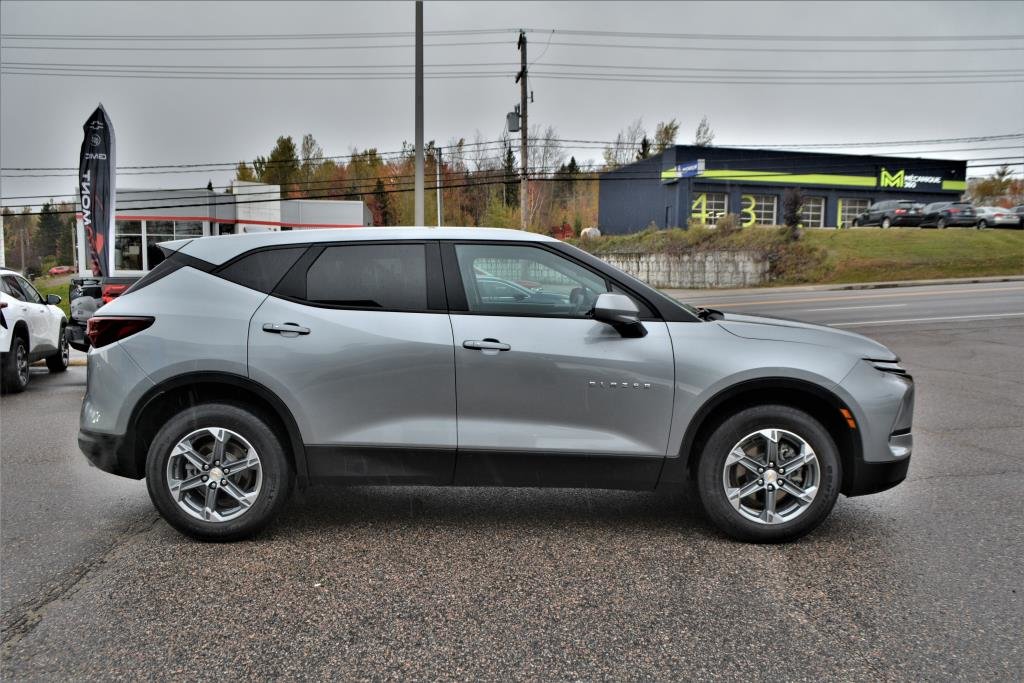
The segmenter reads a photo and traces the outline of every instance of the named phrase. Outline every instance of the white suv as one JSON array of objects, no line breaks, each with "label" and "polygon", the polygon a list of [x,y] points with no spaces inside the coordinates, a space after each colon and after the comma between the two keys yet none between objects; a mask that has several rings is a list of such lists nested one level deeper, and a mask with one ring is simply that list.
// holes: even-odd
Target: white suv
[{"label": "white suv", "polygon": [[68,368],[69,352],[65,332],[67,319],[58,305],[62,299],[56,295],[49,295],[44,299],[26,279],[17,273],[6,269],[0,269],[0,366],[0,376],[4,391],[11,393],[22,392],[26,387],[30,378],[29,366],[33,362],[44,358],[50,372],[63,372]]}]

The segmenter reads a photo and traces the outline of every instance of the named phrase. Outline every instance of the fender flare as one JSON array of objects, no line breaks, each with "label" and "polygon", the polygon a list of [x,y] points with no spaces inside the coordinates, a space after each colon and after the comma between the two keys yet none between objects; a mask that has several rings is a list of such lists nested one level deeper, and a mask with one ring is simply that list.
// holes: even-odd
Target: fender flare
[{"label": "fender flare", "polygon": [[132,445],[132,452],[139,452],[134,448],[136,438],[135,427],[140,417],[153,402],[171,391],[198,384],[214,384],[241,389],[253,393],[268,404],[284,425],[293,457],[299,483],[303,486],[308,482],[308,471],[304,444],[297,424],[289,408],[272,392],[264,386],[250,378],[232,373],[216,371],[197,371],[175,376],[158,383],[147,391],[136,404],[130,418],[127,442]]}]

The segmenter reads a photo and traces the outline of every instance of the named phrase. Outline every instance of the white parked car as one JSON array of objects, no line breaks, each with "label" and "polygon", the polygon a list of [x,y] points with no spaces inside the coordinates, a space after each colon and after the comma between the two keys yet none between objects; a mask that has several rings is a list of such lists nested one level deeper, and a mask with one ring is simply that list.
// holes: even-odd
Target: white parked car
[{"label": "white parked car", "polygon": [[63,372],[68,368],[69,350],[65,332],[67,318],[58,305],[62,299],[56,295],[50,295],[44,299],[24,277],[13,271],[0,268],[0,376],[4,391],[12,393],[23,391],[28,384],[30,376],[29,367],[31,363],[44,358],[50,372]]}]

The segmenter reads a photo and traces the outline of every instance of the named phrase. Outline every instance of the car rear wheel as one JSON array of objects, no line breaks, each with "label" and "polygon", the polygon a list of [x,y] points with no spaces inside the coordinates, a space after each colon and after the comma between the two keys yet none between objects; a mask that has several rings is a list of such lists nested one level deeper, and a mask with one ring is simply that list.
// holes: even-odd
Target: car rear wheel
[{"label": "car rear wheel", "polygon": [[147,486],[152,501],[166,521],[183,533],[201,540],[228,541],[250,537],[269,523],[287,502],[294,484],[294,471],[281,443],[262,415],[244,406],[227,403],[210,403],[187,408],[171,418],[155,436],[149,449],[146,466]]},{"label": "car rear wheel", "polygon": [[945,218],[939,218],[935,226],[939,229],[945,229],[946,227],[946,222]]},{"label": "car rear wheel", "polygon": [[30,380],[30,367],[27,342],[20,336],[16,336],[12,338],[9,352],[4,356],[2,369],[0,369],[0,379],[2,379],[2,388],[7,393],[19,393],[25,390]]},{"label": "car rear wheel", "polygon": [[977,226],[976,224],[977,229],[984,229],[988,227],[987,222],[983,219],[978,221]]},{"label": "car rear wheel", "polygon": [[779,542],[795,539],[815,529],[829,514],[837,499],[842,479],[842,468],[835,445],[826,429],[807,413],[788,406],[764,405],[743,410],[724,420],[706,442],[697,471],[697,487],[705,511],[719,529],[738,540],[761,543]]},{"label": "car rear wheel", "polygon": [[60,329],[59,342],[59,349],[57,353],[51,355],[46,358],[46,363],[48,370],[52,373],[58,373],[65,372],[69,365],[69,343],[66,334],[66,330],[63,325]]},{"label": "car rear wheel", "polygon": [[882,229],[887,229],[891,227],[891,223],[890,218],[887,217],[883,218],[880,225]]}]

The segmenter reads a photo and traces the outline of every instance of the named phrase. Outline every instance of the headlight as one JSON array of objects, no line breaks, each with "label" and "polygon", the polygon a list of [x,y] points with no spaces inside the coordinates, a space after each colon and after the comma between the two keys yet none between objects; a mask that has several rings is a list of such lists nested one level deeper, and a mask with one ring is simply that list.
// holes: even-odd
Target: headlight
[{"label": "headlight", "polygon": [[870,359],[863,359],[872,365],[877,370],[894,375],[906,380],[908,382],[912,382],[913,378],[908,373],[897,361],[885,361]]}]

